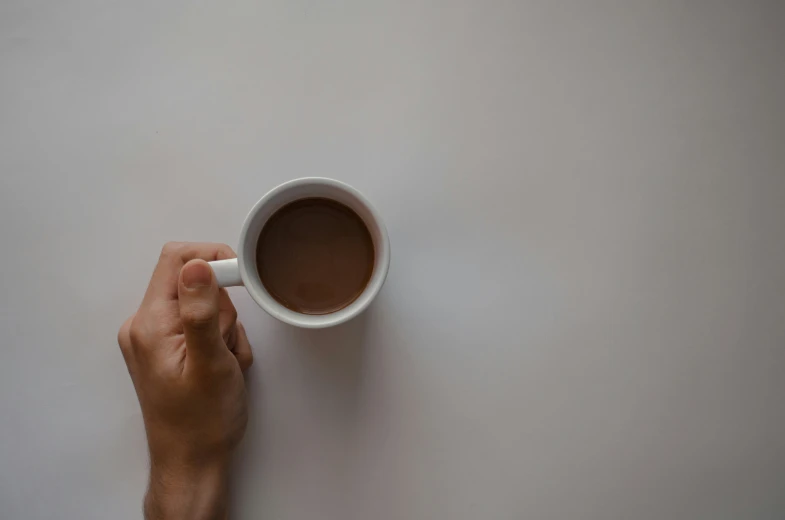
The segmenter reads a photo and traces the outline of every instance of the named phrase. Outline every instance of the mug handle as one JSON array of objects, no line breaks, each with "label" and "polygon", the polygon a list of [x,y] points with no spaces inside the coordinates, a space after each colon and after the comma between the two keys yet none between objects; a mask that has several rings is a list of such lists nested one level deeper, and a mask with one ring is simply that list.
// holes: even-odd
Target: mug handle
[{"label": "mug handle", "polygon": [[219,287],[225,287],[242,286],[243,282],[241,276],[237,257],[232,259],[222,260],[208,262],[216,277]]}]

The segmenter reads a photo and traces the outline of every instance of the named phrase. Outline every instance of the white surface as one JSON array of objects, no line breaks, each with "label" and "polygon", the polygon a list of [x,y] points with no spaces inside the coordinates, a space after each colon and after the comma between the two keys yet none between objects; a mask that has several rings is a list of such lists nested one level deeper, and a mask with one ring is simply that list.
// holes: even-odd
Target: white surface
[{"label": "white surface", "polygon": [[[372,303],[382,288],[388,274],[391,253],[390,242],[383,219],[373,204],[355,188],[335,179],[320,177],[301,177],[283,183],[273,188],[256,201],[244,220],[236,249],[238,260],[236,268],[249,295],[268,314],[284,323],[304,328],[316,329],[338,326],[358,316]],[[308,197],[321,197],[330,198],[353,209],[365,223],[373,241],[375,261],[372,274],[363,292],[349,305],[333,313],[321,315],[307,315],[295,312],[280,304],[265,289],[256,267],[256,256],[257,240],[269,218],[282,207],[289,203]]]},{"label": "white surface", "polygon": [[368,195],[385,217],[394,251],[387,285],[364,318],[334,330],[302,332],[266,316],[240,287],[231,291],[255,348],[256,361],[249,376],[253,410],[233,484],[234,519],[771,519],[785,516],[785,20],[781,1],[337,2],[115,2],[7,0],[0,5],[0,135],[2,279],[0,371],[0,518],[138,519],[147,466],[143,428],[133,390],[115,342],[116,329],[139,302],[161,245],[169,239],[235,242],[245,212],[262,193],[284,180],[305,175],[328,175],[347,181]]}]

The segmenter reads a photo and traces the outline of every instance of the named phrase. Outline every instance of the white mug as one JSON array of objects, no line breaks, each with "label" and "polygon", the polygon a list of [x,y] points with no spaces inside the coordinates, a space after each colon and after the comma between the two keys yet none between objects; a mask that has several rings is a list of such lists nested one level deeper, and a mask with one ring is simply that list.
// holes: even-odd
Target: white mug
[{"label": "white mug", "polygon": [[[244,285],[255,302],[270,315],[286,323],[305,328],[324,328],[344,323],[363,312],[379,292],[386,278],[390,261],[390,245],[386,229],[379,214],[362,194],[347,184],[332,179],[312,177],[297,179],[281,184],[270,191],[257,202],[247,216],[242,227],[237,259],[209,262],[221,287]],[[374,249],[374,265],[371,277],[362,293],[346,307],[332,313],[320,315],[303,314],[289,309],[273,298],[265,288],[256,267],[256,252],[257,240],[265,224],[274,213],[285,205],[296,200],[310,197],[318,197],[332,199],[349,207],[361,217],[372,237]]]}]

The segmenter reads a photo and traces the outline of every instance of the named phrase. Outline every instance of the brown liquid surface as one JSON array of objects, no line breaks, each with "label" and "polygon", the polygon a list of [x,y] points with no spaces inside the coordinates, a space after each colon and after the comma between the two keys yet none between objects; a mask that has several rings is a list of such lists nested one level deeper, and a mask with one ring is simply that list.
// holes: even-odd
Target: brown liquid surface
[{"label": "brown liquid surface", "polygon": [[363,292],[373,272],[374,260],[374,251],[372,238],[362,219],[350,208],[333,200],[322,198],[306,198],[289,203],[274,213],[265,225],[258,239],[256,251],[256,265],[263,285],[274,298],[289,309],[306,314],[325,314],[337,311],[347,306]]}]

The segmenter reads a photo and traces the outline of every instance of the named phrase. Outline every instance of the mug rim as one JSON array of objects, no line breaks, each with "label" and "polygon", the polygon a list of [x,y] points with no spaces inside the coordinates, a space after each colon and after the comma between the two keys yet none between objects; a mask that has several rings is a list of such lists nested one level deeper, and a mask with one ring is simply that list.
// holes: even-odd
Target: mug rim
[{"label": "mug rim", "polygon": [[[270,190],[255,203],[245,218],[241,231],[238,255],[238,267],[243,284],[255,303],[271,316],[285,323],[304,328],[325,328],[341,324],[357,316],[367,308],[382,288],[389,269],[390,257],[389,236],[377,210],[363,194],[346,183],[326,177],[303,177],[282,183]],[[296,312],[279,303],[251,273],[251,269],[256,270],[255,263],[246,258],[246,246],[249,240],[254,240],[254,247],[249,249],[255,251],[255,242],[259,237],[249,237],[250,228],[255,222],[255,217],[282,193],[299,187],[312,185],[327,186],[347,193],[361,203],[371,216],[372,223],[365,222],[366,227],[375,226],[378,230],[381,245],[375,253],[374,270],[368,283],[358,297],[347,306],[328,314],[312,315]]]}]

